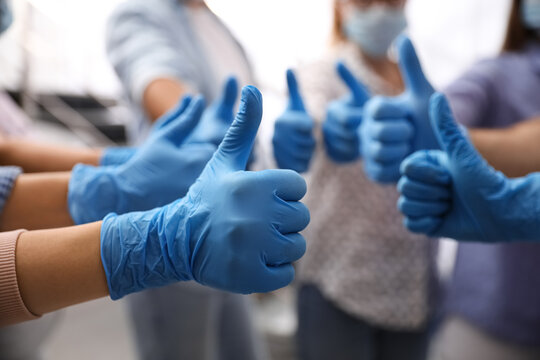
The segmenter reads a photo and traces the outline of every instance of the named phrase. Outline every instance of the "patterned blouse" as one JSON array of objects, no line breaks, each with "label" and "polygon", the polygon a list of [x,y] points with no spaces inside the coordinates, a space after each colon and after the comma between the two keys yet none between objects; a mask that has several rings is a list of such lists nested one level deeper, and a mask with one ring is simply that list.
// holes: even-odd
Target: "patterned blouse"
[{"label": "patterned blouse", "polygon": [[[390,329],[403,330],[417,329],[425,325],[429,315],[430,307],[429,291],[434,267],[434,243],[427,238],[410,233],[402,226],[401,217],[396,207],[398,196],[395,186],[381,186],[370,182],[364,174],[361,161],[347,166],[334,164],[325,154],[321,139],[320,126],[317,126],[318,145],[308,178],[308,191],[306,202],[311,212],[311,224],[305,232],[309,250],[299,266],[299,281],[316,285],[327,299],[346,312],[372,324]],[[309,112],[319,124],[323,120],[327,103],[344,95],[347,91],[335,72],[335,60],[342,59],[374,94],[394,95],[400,91],[368,69],[356,47],[349,45],[340,45],[319,62],[305,67],[299,71],[299,79]]]}]

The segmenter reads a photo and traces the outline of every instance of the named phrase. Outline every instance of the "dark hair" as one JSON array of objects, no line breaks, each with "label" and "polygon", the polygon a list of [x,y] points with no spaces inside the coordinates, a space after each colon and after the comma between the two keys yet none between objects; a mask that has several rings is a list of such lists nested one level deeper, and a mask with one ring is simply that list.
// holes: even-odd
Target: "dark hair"
[{"label": "dark hair", "polygon": [[526,27],[522,20],[521,12],[523,4],[523,0],[514,0],[510,14],[506,36],[502,50],[505,52],[521,51],[529,41],[539,41],[540,39],[538,35],[534,30],[528,29]]}]

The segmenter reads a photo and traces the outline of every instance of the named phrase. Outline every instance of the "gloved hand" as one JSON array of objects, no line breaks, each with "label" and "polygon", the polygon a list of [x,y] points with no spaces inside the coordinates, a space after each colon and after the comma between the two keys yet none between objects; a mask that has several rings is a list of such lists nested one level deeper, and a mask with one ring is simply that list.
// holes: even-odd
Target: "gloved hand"
[{"label": "gloved hand", "polygon": [[202,119],[193,132],[186,141],[186,143],[209,143],[218,146],[221,142],[232,122],[234,117],[234,107],[238,94],[238,83],[236,78],[232,76],[226,80],[221,97],[212,103],[203,114]]},{"label": "gloved hand", "polygon": [[176,201],[169,205],[146,212],[132,213],[123,215],[109,214],[103,222],[101,233],[101,253],[111,298],[116,299],[130,293],[148,288],[162,286],[178,281],[194,280],[204,285],[239,293],[268,292],[285,286],[293,280],[294,269],[291,263],[299,259],[305,252],[305,240],[298,232],[304,229],[309,221],[309,211],[300,201],[306,191],[306,185],[301,176],[291,170],[269,170],[258,172],[246,172],[241,170],[245,168],[262,116],[262,96],[255,87],[245,87],[243,91],[238,115],[219,148],[185,198]]},{"label": "gloved hand", "polygon": [[464,133],[454,121],[449,105],[442,94],[436,94],[432,99],[430,109],[433,125],[443,151],[432,150],[414,153],[402,163],[403,176],[398,183],[398,188],[402,195],[398,204],[399,209],[405,216],[404,225],[411,231],[438,237],[449,237],[458,240],[487,242],[540,241],[540,174],[536,173],[523,178],[509,179],[486,163],[477,152]]},{"label": "gloved hand", "polygon": [[68,208],[76,225],[100,220],[110,212],[124,213],[132,211],[146,210],[167,204],[185,194],[190,186],[199,175],[215,150],[215,146],[208,144],[194,144],[188,145],[183,143],[200,118],[204,105],[202,98],[197,98],[191,102],[184,114],[166,125],[147,140],[128,162],[119,166],[96,167],[79,164],[73,168],[68,191]]},{"label": "gloved hand", "polygon": [[[117,166],[125,163],[134,156],[138,149],[135,147],[110,147],[104,149],[100,161],[100,166]],[[185,95],[177,106],[165,114],[153,124],[149,137],[146,141],[154,141],[153,138],[157,133],[159,136],[159,131],[182,115],[189,105],[192,99],[191,95]]]},{"label": "gloved hand", "polygon": [[336,68],[339,75],[352,92],[348,95],[330,103],[327,109],[327,114],[322,126],[323,136],[327,154],[335,163],[347,163],[357,160],[360,156],[360,139],[357,132],[357,129],[362,121],[363,115],[363,106],[370,96],[368,91],[354,76],[350,71],[342,62],[338,62]]},{"label": "gloved hand", "polygon": [[404,158],[415,151],[425,149],[438,149],[439,147],[429,120],[429,100],[434,92],[432,87],[424,75],[414,48],[409,38],[402,36],[398,38],[397,44],[399,55],[399,63],[406,87],[405,92],[396,97],[386,97],[378,96],[371,99],[365,106],[364,121],[360,129],[365,172],[371,180],[383,183],[396,182],[399,178],[399,167]]},{"label": "gloved hand", "polygon": [[308,170],[310,161],[315,147],[315,141],[313,134],[314,120],[308,115],[299,91],[297,81],[292,70],[287,70],[287,81],[289,92],[289,103],[287,109],[275,122],[275,129],[273,138],[274,156],[279,167],[283,169],[290,169],[299,172],[305,172]]}]

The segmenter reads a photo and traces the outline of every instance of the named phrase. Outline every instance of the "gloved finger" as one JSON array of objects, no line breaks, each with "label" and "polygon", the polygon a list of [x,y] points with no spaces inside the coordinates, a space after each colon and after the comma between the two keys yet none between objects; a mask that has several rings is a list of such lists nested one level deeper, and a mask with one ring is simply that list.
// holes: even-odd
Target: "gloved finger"
[{"label": "gloved finger", "polygon": [[287,110],[277,119],[275,124],[276,132],[279,129],[285,131],[293,131],[298,133],[307,134],[311,135],[314,127],[314,121],[307,113],[303,112]]},{"label": "gloved finger", "polygon": [[406,197],[401,196],[398,201],[397,205],[400,212],[407,216],[412,217],[437,216],[443,215],[448,212],[451,206],[450,201],[438,201],[416,200],[410,199]]},{"label": "gloved finger", "polygon": [[258,89],[252,86],[247,86],[242,89],[242,96],[238,112],[236,117],[220,145],[211,162],[211,166],[206,168],[212,167],[214,171],[219,170],[225,172],[231,172],[245,169],[252,150],[255,139],[262,117],[262,96]]},{"label": "gloved finger", "polygon": [[358,141],[358,135],[357,131],[351,130],[345,127],[344,127],[337,123],[331,122],[324,122],[322,128],[324,137],[328,139],[333,142],[338,142],[342,141],[345,142],[349,142]]},{"label": "gloved finger", "polygon": [[162,130],[159,134],[173,143],[177,146],[181,145],[197,125],[201,117],[204,110],[204,99],[202,96],[198,96],[193,99],[184,113],[171,122],[165,127]]},{"label": "gloved finger", "polygon": [[377,162],[382,163],[394,163],[403,160],[410,152],[410,143],[385,144],[375,141],[371,141],[363,146],[363,155]]},{"label": "gloved finger", "polygon": [[346,116],[342,119],[344,127],[348,130],[352,132],[356,132],[361,124],[363,119],[363,109],[357,108],[351,108],[346,111]]},{"label": "gloved finger", "polygon": [[425,234],[429,236],[433,236],[442,223],[442,218],[436,217],[427,216],[425,217],[405,217],[403,221],[404,226],[411,232]]},{"label": "gloved finger", "polygon": [[308,162],[311,158],[313,154],[313,149],[307,149],[295,147],[285,147],[279,146],[274,148],[276,157],[283,161],[291,163],[300,162]]},{"label": "gloved finger", "polygon": [[395,183],[399,180],[400,176],[399,167],[401,162],[400,161],[393,163],[383,164],[371,161],[366,160],[364,163],[364,171],[367,177],[371,180],[376,182],[385,184],[388,183]]},{"label": "gloved finger", "polygon": [[441,151],[431,150],[424,150],[422,151],[418,151],[409,156],[402,162],[400,170],[401,174],[411,179],[422,183],[445,186],[450,184],[451,180],[450,174],[446,167],[441,163],[444,155]]},{"label": "gloved finger", "polygon": [[425,76],[415,49],[410,39],[405,35],[401,35],[396,41],[397,50],[399,55],[399,65],[407,88],[414,94],[420,96],[424,94],[430,94],[433,92],[433,88]]},{"label": "gloved finger", "polygon": [[410,199],[419,200],[446,200],[451,198],[451,189],[447,186],[443,186],[428,184],[421,182],[416,181],[405,176],[403,176],[399,181],[397,186],[397,190],[404,196]]},{"label": "gloved finger", "polygon": [[261,184],[266,184],[267,188],[274,192],[278,197],[285,201],[298,201],[303,198],[307,191],[307,186],[305,180],[297,173],[291,170],[272,170],[264,170],[253,173]]},{"label": "gloved finger", "polygon": [[159,118],[152,127],[152,132],[155,132],[163,128],[169,124],[169,123],[177,118],[187,109],[190,104],[192,100],[192,95],[184,95],[180,100],[175,107]]},{"label": "gloved finger", "polygon": [[220,119],[228,123],[232,121],[234,114],[233,115],[234,108],[238,95],[238,82],[236,76],[229,76],[225,82],[221,96],[216,103],[218,110],[218,115]]},{"label": "gloved finger", "polygon": [[299,88],[296,77],[292,69],[288,69],[286,73],[287,82],[289,93],[289,100],[288,109],[291,110],[305,113],[306,111],[302,97],[300,93]]},{"label": "gloved finger", "polygon": [[386,143],[395,142],[409,142],[413,139],[414,133],[414,127],[407,119],[403,118],[404,119],[390,120],[384,120],[380,121],[378,120],[370,121],[369,124],[363,125],[363,130],[369,138]]},{"label": "gloved finger", "polygon": [[358,107],[362,107],[365,103],[370,97],[370,93],[366,87],[358,80],[356,78],[348,68],[342,61],[338,61],[336,65],[336,70],[341,78],[350,90],[352,95],[353,102],[351,105]]},{"label": "gloved finger", "polygon": [[303,203],[295,201],[284,201],[278,197],[273,208],[272,223],[279,232],[283,234],[287,234],[299,232],[306,228],[310,221],[310,214],[308,208]]},{"label": "gloved finger", "polygon": [[273,291],[284,287],[290,284],[294,280],[295,274],[295,270],[291,263],[278,266],[267,266],[265,276],[260,277],[259,281],[257,283],[258,287],[255,292],[261,292],[261,293]]},{"label": "gloved finger", "polygon": [[339,141],[333,140],[331,141],[325,141],[326,148],[327,152],[331,157],[334,161],[340,162],[340,160],[347,161],[351,161],[355,159],[360,156],[359,141]]},{"label": "gloved finger", "polygon": [[364,107],[364,118],[372,120],[397,119],[406,119],[409,114],[409,111],[405,105],[401,102],[395,98],[380,96],[375,96],[366,103]]},{"label": "gloved finger", "polygon": [[311,132],[307,133],[302,131],[297,131],[297,129],[284,125],[277,125],[274,133],[273,140],[274,145],[280,143],[285,143],[294,144],[294,146],[309,147],[313,147],[315,144],[315,140]]},{"label": "gloved finger", "polygon": [[300,259],[305,254],[306,248],[306,242],[303,236],[298,233],[295,233],[286,235],[278,234],[275,241],[265,250],[266,261],[266,265],[274,267],[291,263]]},{"label": "gloved finger", "polygon": [[355,132],[360,125],[363,119],[363,110],[358,108],[351,107],[343,104],[341,100],[336,100],[328,106],[326,118],[323,125],[331,125],[335,127],[339,127],[348,131]]},{"label": "gloved finger", "polygon": [[292,160],[288,159],[288,162],[286,166],[281,166],[279,167],[289,169],[295,171],[299,173],[304,173],[308,171],[309,169],[309,165],[310,159],[300,161],[296,160]]}]

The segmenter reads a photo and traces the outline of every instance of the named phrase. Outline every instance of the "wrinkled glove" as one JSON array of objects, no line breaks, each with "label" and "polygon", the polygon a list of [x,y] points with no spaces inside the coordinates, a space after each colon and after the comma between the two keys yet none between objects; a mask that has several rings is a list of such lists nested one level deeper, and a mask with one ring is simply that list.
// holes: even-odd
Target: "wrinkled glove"
[{"label": "wrinkled glove", "polygon": [[185,198],[178,200],[167,206],[149,211],[122,215],[110,214],[104,220],[101,232],[101,253],[111,298],[117,299],[127,294],[148,288],[162,286],[178,281],[194,280],[204,285],[239,293],[266,292],[286,286],[294,279],[294,269],[291,263],[297,260],[304,254],[306,246],[304,239],[298,232],[304,229],[309,221],[309,211],[300,201],[306,191],[306,185],[301,176],[291,170],[269,170],[258,172],[246,172],[241,170],[245,168],[262,116],[262,96],[255,87],[245,87],[243,91],[238,115],[219,148]]},{"label": "wrinkled glove", "polygon": [[208,143],[213,144],[217,147],[222,141],[234,118],[234,107],[238,94],[238,83],[236,78],[232,76],[226,80],[221,97],[214,101],[204,112],[200,122],[186,141],[188,143]]},{"label": "wrinkled glove", "polygon": [[304,105],[298,86],[296,78],[292,70],[287,70],[287,81],[289,92],[289,103],[287,108],[283,114],[276,120],[273,141],[274,155],[279,168],[284,169],[290,169],[299,172],[306,172],[309,168],[309,164],[311,160],[315,146],[315,140],[313,134],[314,122],[307,112]]},{"label": "wrinkled glove", "polygon": [[378,96],[371,99],[365,106],[364,119],[360,131],[365,171],[368,177],[374,181],[385,183],[397,182],[400,175],[399,171],[401,163],[405,157],[418,150],[427,149],[440,149],[429,120],[429,100],[434,92],[433,88],[424,75],[420,63],[410,39],[405,36],[400,36],[397,42],[399,57],[399,63],[406,87],[405,92],[396,97],[388,97]]},{"label": "wrinkled glove", "polygon": [[69,211],[75,223],[80,224],[100,220],[110,212],[123,213],[150,209],[167,204],[185,194],[190,186],[197,178],[215,150],[215,146],[207,144],[182,145],[184,141],[198,122],[203,110],[204,102],[200,97],[191,102],[183,115],[171,121],[151,136],[127,162],[119,166],[96,167],[79,164],[73,168],[68,191],[68,203]]},{"label": "wrinkled glove", "polygon": [[326,118],[322,126],[323,136],[327,154],[335,163],[348,163],[357,160],[360,156],[360,139],[357,130],[361,123],[363,118],[363,106],[370,97],[369,91],[355,77],[345,65],[343,62],[337,62],[336,69],[341,78],[352,92],[340,99],[334,101],[329,104],[327,110]]},{"label": "wrinkled glove", "polygon": [[[117,166],[125,163],[134,156],[138,149],[137,147],[110,147],[104,149],[99,164],[101,166]],[[189,95],[185,95],[181,100],[178,106],[174,108],[161,117],[153,125],[149,137],[146,141],[153,141],[152,138],[162,129],[173,121],[180,117],[185,111],[193,98]]]},{"label": "wrinkled glove", "polygon": [[398,189],[402,195],[398,204],[399,209],[405,216],[404,225],[411,231],[439,237],[449,237],[457,240],[487,242],[540,241],[540,174],[536,173],[523,178],[509,179],[494,169],[479,155],[462,130],[455,122],[448,103],[442,94],[435,94],[431,102],[431,113],[432,123],[443,151],[432,150],[414,153],[402,163],[403,176],[398,183]]}]

